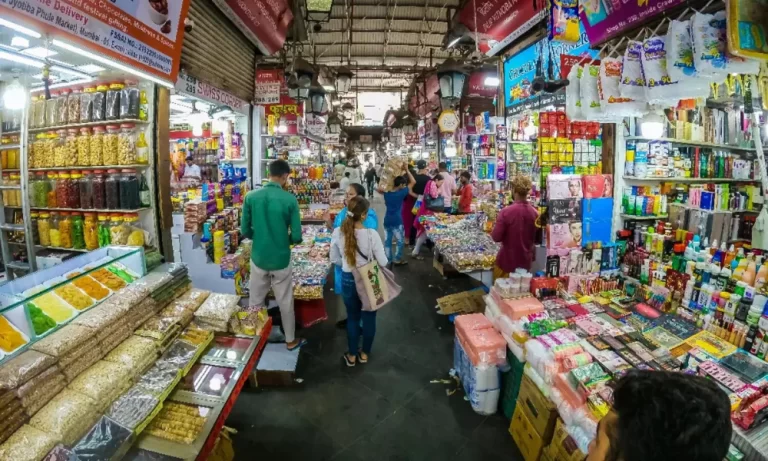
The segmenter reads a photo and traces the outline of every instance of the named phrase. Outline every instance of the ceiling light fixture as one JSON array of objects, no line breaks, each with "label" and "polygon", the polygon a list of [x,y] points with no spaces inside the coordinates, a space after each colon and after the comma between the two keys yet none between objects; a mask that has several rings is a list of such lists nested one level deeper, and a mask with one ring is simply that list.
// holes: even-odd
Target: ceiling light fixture
[{"label": "ceiling light fixture", "polygon": [[72,52],[119,70],[123,71],[166,87],[171,89],[174,88],[174,84],[172,83],[118,62],[104,57],[100,55],[82,49],[65,42],[55,39],[51,42],[55,46]]},{"label": "ceiling light fixture", "polygon": [[88,65],[79,66],[78,69],[82,71],[87,73],[92,74],[100,72],[107,70],[106,69],[100,66],[93,64],[86,64]]},{"label": "ceiling light fixture", "polygon": [[0,60],[6,60],[33,67],[39,68],[43,68],[45,65],[45,63],[37,59],[31,57],[27,57],[18,53],[4,50],[0,48]]},{"label": "ceiling light fixture", "polygon": [[27,99],[24,89],[20,83],[18,77],[14,77],[13,81],[8,85],[5,88],[3,95],[3,104],[6,109],[15,110],[23,109]]},{"label": "ceiling light fixture", "polygon": [[351,85],[354,74],[346,67],[342,67],[337,70],[336,75],[336,88],[337,92],[342,93],[346,93],[351,90]]},{"label": "ceiling light fixture", "polygon": [[11,46],[15,48],[19,48],[21,49],[28,48],[29,46],[29,41],[27,38],[19,36],[14,36],[11,41]]},{"label": "ceiling light fixture", "polygon": [[[82,79],[64,82],[48,85],[48,88],[52,90],[65,87],[70,87],[83,84],[89,83],[93,81],[93,78],[88,78],[86,79]],[[44,86],[39,87],[30,88],[30,93],[33,93],[45,90]]]},{"label": "ceiling light fixture", "polygon": [[33,30],[2,18],[0,18],[0,26],[6,27],[23,34],[30,36],[34,38],[41,38],[41,34]]},{"label": "ceiling light fixture", "polygon": [[489,76],[485,78],[484,82],[484,86],[491,87],[498,87],[500,83],[499,77]]},{"label": "ceiling light fixture", "polygon": [[21,51],[23,54],[36,57],[42,59],[48,58],[54,56],[58,54],[58,52],[51,50],[47,48],[37,46],[39,47],[28,48]]}]

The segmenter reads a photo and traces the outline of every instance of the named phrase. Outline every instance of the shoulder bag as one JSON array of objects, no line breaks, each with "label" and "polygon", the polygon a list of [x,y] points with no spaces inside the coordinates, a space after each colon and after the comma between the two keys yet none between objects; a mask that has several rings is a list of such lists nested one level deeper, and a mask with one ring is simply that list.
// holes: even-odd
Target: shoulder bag
[{"label": "shoulder bag", "polygon": [[369,232],[376,232],[368,229],[369,235],[369,248],[370,254],[367,256],[361,252],[358,245],[358,253],[368,261],[365,264],[355,267],[352,272],[354,277],[357,291],[362,303],[362,311],[376,311],[383,307],[399,295],[402,289],[395,281],[393,273],[388,269],[379,265],[377,261],[373,256],[373,249],[372,238]]},{"label": "shoulder bag", "polygon": [[431,211],[437,211],[441,212],[445,210],[445,201],[443,197],[438,194],[438,196],[433,198],[429,193],[429,189],[430,189],[433,182],[431,180],[427,185],[425,189],[424,198],[427,209]]}]

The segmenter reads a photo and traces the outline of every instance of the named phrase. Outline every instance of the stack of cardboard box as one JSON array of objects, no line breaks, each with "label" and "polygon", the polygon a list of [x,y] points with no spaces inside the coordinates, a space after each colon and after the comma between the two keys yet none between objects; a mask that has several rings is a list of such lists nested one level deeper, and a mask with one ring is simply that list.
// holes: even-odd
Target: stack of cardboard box
[{"label": "stack of cardboard box", "polygon": [[540,461],[583,461],[586,455],[580,451],[575,442],[566,431],[563,421],[558,417],[551,442],[547,447],[543,449],[541,456]]},{"label": "stack of cardboard box", "polygon": [[557,417],[557,411],[553,402],[540,391],[536,385],[528,376],[524,375],[521,384],[517,404],[512,419],[509,430],[525,461],[538,461],[545,446],[547,446],[552,438]]}]

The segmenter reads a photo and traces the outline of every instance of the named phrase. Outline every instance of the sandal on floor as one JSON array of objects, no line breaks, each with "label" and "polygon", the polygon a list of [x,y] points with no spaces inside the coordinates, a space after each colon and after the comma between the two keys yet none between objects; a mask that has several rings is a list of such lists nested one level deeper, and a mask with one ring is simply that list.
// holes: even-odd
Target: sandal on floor
[{"label": "sandal on floor", "polygon": [[[362,356],[362,352],[359,352],[357,356],[357,361],[362,364],[364,364],[368,363],[368,358],[365,358],[365,360]],[[366,356],[368,355],[367,353]]]},{"label": "sandal on floor", "polygon": [[344,353],[342,357],[347,367],[354,367],[356,364],[357,363],[350,360],[350,356],[346,353]]},{"label": "sandal on floor", "polygon": [[293,351],[307,344],[307,340],[303,338],[301,339],[300,339],[298,343],[292,347],[289,347],[288,349],[289,351]]}]

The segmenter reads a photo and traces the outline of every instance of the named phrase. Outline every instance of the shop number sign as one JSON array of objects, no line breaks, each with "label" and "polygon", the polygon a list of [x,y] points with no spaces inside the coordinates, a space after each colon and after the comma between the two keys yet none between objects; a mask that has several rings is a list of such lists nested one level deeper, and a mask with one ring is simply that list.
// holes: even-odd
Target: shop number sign
[{"label": "shop number sign", "polygon": [[283,71],[278,69],[272,69],[268,70],[257,70],[255,80],[254,102],[258,105],[273,104],[278,104],[280,101],[280,95],[283,79]]},{"label": "shop number sign", "polygon": [[227,92],[201,81],[196,78],[185,73],[180,73],[175,86],[176,91],[182,93],[197,97],[215,105],[227,105],[234,111],[244,115],[249,115],[249,103]]},{"label": "shop number sign", "polygon": [[441,133],[452,132],[456,131],[460,124],[459,119],[456,114],[453,110],[445,110],[440,114],[438,121],[438,125]]}]

